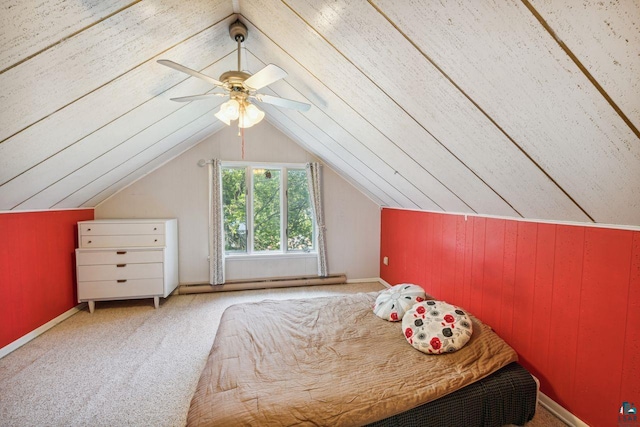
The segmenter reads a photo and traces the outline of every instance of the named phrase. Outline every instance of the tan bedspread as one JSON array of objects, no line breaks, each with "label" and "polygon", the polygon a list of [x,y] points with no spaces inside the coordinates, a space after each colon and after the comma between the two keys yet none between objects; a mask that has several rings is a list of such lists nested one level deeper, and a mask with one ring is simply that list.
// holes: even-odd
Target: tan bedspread
[{"label": "tan bedspread", "polygon": [[269,301],[231,306],[223,314],[218,332],[192,401],[188,416],[188,426],[278,426],[301,425],[356,426],[383,419],[436,399],[482,378],[517,359],[516,353],[487,326],[473,318],[474,333],[468,344],[457,352],[443,355],[426,355],[414,349],[405,339],[401,330],[401,322],[387,322],[374,315],[371,308],[377,293],[282,301]]}]

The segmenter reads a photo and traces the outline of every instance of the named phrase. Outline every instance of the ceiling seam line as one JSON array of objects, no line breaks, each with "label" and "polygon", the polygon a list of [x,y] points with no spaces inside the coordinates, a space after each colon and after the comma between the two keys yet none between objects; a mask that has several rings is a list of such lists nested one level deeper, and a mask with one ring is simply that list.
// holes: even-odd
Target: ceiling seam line
[{"label": "ceiling seam line", "polygon": [[[368,123],[381,135],[409,159],[414,162],[417,166],[424,170],[427,174],[432,175],[426,169],[405,151],[394,142],[365,118],[347,102],[335,92],[325,84],[321,80],[305,67],[292,57],[292,59],[308,72],[311,76],[319,82],[325,87],[353,111],[366,122]],[[436,202],[408,179],[404,175],[400,174],[405,180],[417,190],[425,197],[431,201],[432,203],[443,211],[445,210]],[[273,43],[277,46],[284,52],[288,54],[284,49],[273,40],[267,36],[264,32],[258,30]],[[366,145],[364,144],[350,132],[345,129],[339,125],[343,129],[357,141],[362,145],[366,147]],[[405,195],[416,207],[422,209],[419,205],[414,202],[411,198]],[[320,110],[328,117],[335,122],[335,120],[321,109]],[[394,172],[399,174],[396,168],[389,165]],[[248,22],[252,22],[246,18]],[[257,29],[257,27],[251,23]],[[380,177],[381,178],[386,181],[384,178]],[[257,58],[254,54],[253,56]],[[392,187],[396,187],[392,185]],[[401,205],[400,203],[397,204]]]},{"label": "ceiling seam line", "polygon": [[[150,124],[111,148],[95,157],[94,157],[89,161],[43,188],[22,201],[10,209],[14,209],[23,203],[24,203],[61,181],[95,161],[121,146],[133,138],[142,133],[173,114],[188,106],[189,104],[182,106]],[[63,152],[68,148],[80,142],[85,138],[89,136],[112,123],[122,116],[120,116],[102,127],[87,135],[79,140],[59,151],[56,155]],[[36,165],[17,176],[19,176],[23,174],[37,166]],[[53,156],[52,156],[44,160],[46,161]],[[38,165],[44,162],[44,161],[38,164]]]},{"label": "ceiling seam line", "polygon": [[[116,181],[110,184],[99,192],[95,194],[89,199],[85,200],[81,205],[82,206],[86,203],[133,174],[141,168],[146,166],[168,152],[170,150],[167,150],[142,165],[134,171],[128,173],[124,176]],[[127,185],[118,189],[108,196],[99,201],[94,207],[95,208],[130,186],[150,173],[167,163],[167,161],[141,176],[135,179]],[[198,134],[203,132],[214,125],[214,122],[200,129],[170,149],[176,148],[183,144],[188,140]],[[206,138],[206,136],[193,143],[193,147]],[[187,150],[183,150],[182,153]]]},{"label": "ceiling seam line", "polygon": [[[383,189],[378,185],[372,182],[370,178],[368,178],[361,172],[354,168],[353,171],[369,182],[380,191],[384,194],[391,200],[400,205],[397,200],[394,199],[393,196]],[[317,138],[313,137],[319,144],[323,145],[328,150],[335,155],[340,158],[334,151],[325,144],[318,140]],[[282,121],[274,118],[282,127],[287,128]],[[269,117],[273,118],[274,116],[272,115]],[[408,198],[408,196],[407,199],[412,200]],[[285,113],[280,113],[283,114]]]},{"label": "ceiling seam line", "polygon": [[[332,137],[325,132],[321,130],[326,136],[335,142],[352,156],[366,168],[370,170],[374,175],[379,177],[383,181],[387,182],[391,187],[401,194],[419,208],[419,206],[413,200],[413,199],[407,196],[401,191],[396,188],[396,186],[390,183],[376,172],[364,162],[362,161],[356,156],[339,143],[338,143],[336,139]],[[364,178],[386,195],[393,201],[399,205],[402,205],[395,198],[377,184],[374,183],[361,172],[354,168],[352,169]],[[317,138],[310,134],[313,139],[323,146],[337,157],[343,158],[331,148]],[[309,123],[317,128],[317,126],[309,119],[305,116],[301,114]],[[285,125],[279,120],[277,121],[283,126]],[[286,114],[281,112],[285,117],[289,117]],[[276,90],[270,89],[275,93],[277,94]],[[259,60],[256,56],[252,54],[255,58]],[[293,121],[291,118],[288,119]],[[327,114],[323,112],[323,114]]]},{"label": "ceiling seam line", "polygon": [[[0,187],[10,182],[26,173],[34,168],[58,155],[67,149],[79,143],[85,139],[130,113],[153,100],[158,96],[165,93],[170,90],[185,82],[189,77],[186,78],[167,88],[161,92],[135,106],[106,123],[102,125],[73,142],[42,160],[2,183],[0,183]],[[211,63],[203,68],[204,69],[210,67],[226,58],[234,52],[233,51],[223,56],[218,60]],[[116,146],[116,147],[127,141],[130,137],[124,141]],[[185,107],[181,107],[174,111],[175,112]],[[174,113],[172,112],[163,118],[167,117]],[[30,199],[33,195],[25,200],[23,202]],[[213,88],[206,93],[208,93],[215,88]],[[42,191],[48,187],[45,188],[34,195]],[[152,125],[156,123],[155,121]]]},{"label": "ceiling seam line", "polygon": [[[368,178],[359,171],[355,169],[354,168],[354,172],[361,176],[375,187],[385,195],[391,200],[399,205],[402,205],[396,201],[388,192],[383,189],[378,185],[374,183]],[[319,143],[328,148],[327,149],[334,154],[336,153],[324,144],[321,142]],[[274,119],[275,120],[282,126],[286,128],[286,127],[280,120]],[[274,115],[271,115],[270,118],[273,119]],[[336,156],[339,157],[341,156]]]},{"label": "ceiling seam line", "polygon": [[383,12],[376,5],[372,3],[375,0],[367,0],[381,15],[385,17],[394,28],[426,58],[453,86],[477,108],[504,136],[538,169],[592,222],[596,222],[589,214],[554,178],[518,144],[513,137],[512,137],[468,94],[431,58],[405,33]]},{"label": "ceiling seam line", "polygon": [[[60,107],[40,118],[9,136],[0,141],[0,144],[40,122],[48,118],[72,104],[106,86],[130,72],[140,67],[150,61],[150,58],[144,61],[115,77],[77,98]],[[213,24],[200,30],[186,38],[172,45],[151,57],[153,58],[163,54],[188,40],[213,27],[224,21],[234,15],[229,15]]]},{"label": "ceiling seam line", "polygon": [[[403,111],[419,126],[426,132],[454,158],[468,170],[489,189],[497,196],[519,216],[524,219],[524,217],[521,212],[517,209],[498,191],[491,185],[486,182],[475,169],[470,166],[457,155],[445,144],[428,129],[392,97],[374,81],[366,75],[363,71],[356,67],[364,75]],[[372,5],[381,15],[391,23],[394,28],[397,28],[384,13],[379,10],[376,6]],[[467,204],[461,197],[456,194],[453,190],[448,189],[453,193],[462,201]],[[441,74],[443,74],[441,70],[436,68]]]},{"label": "ceiling seam line", "polygon": [[[281,128],[286,129],[286,126],[279,120],[275,119],[273,115],[266,118],[269,123],[289,137],[294,138],[291,132],[288,136],[286,130],[281,130]],[[369,182],[376,188],[391,200],[395,201],[387,192],[382,189],[377,185],[371,182],[371,180],[365,177],[360,171],[354,170],[354,172]],[[338,176],[343,174],[336,170],[343,170],[336,166],[328,160],[324,159],[323,162],[326,166],[327,164]],[[363,188],[360,191],[373,194],[380,201],[386,203],[373,192],[364,186],[360,186]],[[303,146],[303,148],[311,154],[317,157],[316,154]],[[352,182],[349,182],[357,189],[358,185]],[[352,178],[350,174],[344,173],[350,178]],[[366,196],[373,200],[371,196],[368,195]],[[302,143],[298,145],[307,145]],[[373,201],[377,204],[379,202]],[[299,138],[296,135],[295,138]]]},{"label": "ceiling seam line", "polygon": [[[330,46],[337,52],[361,74],[371,82],[395,104],[397,105],[394,100],[364,73],[352,62],[323,35],[318,31],[292,8],[291,6],[287,4],[285,0],[280,1],[288,8],[303,22],[317,34]],[[430,171],[423,166],[418,162],[413,160],[434,179],[439,183],[456,198],[466,206],[474,213],[479,213],[474,209],[455,192],[446,185]],[[393,141],[387,135],[375,126],[375,125],[358,113],[358,114],[381,134],[390,141]],[[439,204],[432,200],[432,198],[423,193],[427,197],[433,201],[438,207],[442,208]],[[341,98],[340,98],[355,111],[358,111]],[[428,131],[421,126],[429,135],[433,137]],[[448,153],[450,151],[443,146]],[[407,156],[413,159],[413,157],[407,154]],[[438,144],[442,145],[437,139]],[[468,169],[464,163],[462,164]],[[413,117],[409,115],[414,121]],[[447,211],[444,208],[443,211]]]},{"label": "ceiling seam line", "polygon": [[[350,109],[363,120],[370,125],[392,145],[425,172],[437,181],[437,180],[425,167],[425,166],[418,162],[402,148],[399,146],[382,132],[368,120],[364,117],[352,106],[347,102],[338,94],[329,87],[313,73],[289,54],[289,53],[252,23],[249,19],[243,16],[251,25],[259,31],[276,46],[279,48],[310,75],[335,96],[339,99]],[[419,189],[420,192],[437,206],[444,211],[444,209],[429,196]],[[475,214],[477,212],[470,208]]]},{"label": "ceiling seam line", "polygon": [[[313,26],[305,20],[283,0],[282,0],[297,16],[318,34],[337,52],[359,72],[377,88],[393,103],[398,107],[441,146],[447,152],[492,191],[499,197],[521,217],[523,216],[494,189],[489,185],[471,168],[456,155],[431,132],[424,126],[411,114],[371,78],[358,66],[354,63]],[[431,174],[438,182],[466,206],[475,213],[477,213],[457,192],[450,188],[439,179],[435,175]]]},{"label": "ceiling seam line", "polygon": [[[393,170],[394,174],[397,174],[411,186],[426,197],[437,206],[444,211],[445,210],[428,196],[410,180],[401,173],[375,152],[344,128],[335,120],[316,105],[305,97],[305,99],[315,106],[318,111],[319,111],[354,139],[360,145],[371,154],[392,170]],[[419,208],[421,208],[413,199],[402,192],[381,175],[375,171],[368,165],[360,160],[351,150],[347,148],[337,140],[321,129],[305,115],[301,114],[302,117],[341,147],[352,156],[384,181],[388,182],[390,186],[400,193],[409,200],[410,200]],[[253,57],[264,65],[264,62],[249,50],[249,51]],[[289,83],[285,81],[290,87],[304,97],[296,88]],[[328,148],[326,144],[322,144],[332,152],[337,155],[334,151]],[[272,87],[271,89],[274,93],[278,94]]]},{"label": "ceiling seam line", "polygon": [[[117,189],[115,192],[98,202],[94,207],[95,208],[105,202],[133,184],[159,168],[163,166],[189,149],[198,144],[208,137],[212,133],[207,133],[207,135],[198,140],[190,147],[182,151],[174,157],[167,161],[159,165],[150,171],[135,179],[130,183],[124,187]],[[171,148],[155,157],[144,164],[139,168],[129,173],[92,197],[92,198],[105,191],[109,188],[131,175],[141,168],[146,166],[168,152],[168,151],[180,146],[188,140],[196,135],[205,131],[211,127],[215,127],[215,122],[205,126]],[[92,199],[87,199],[83,204],[87,202]]]},{"label": "ceiling seam line", "polygon": [[638,129],[609,95],[582,63],[567,45],[563,42],[550,25],[534,7],[530,3],[528,0],[520,0],[542,26],[549,34],[563,51],[572,61],[601,95],[635,135],[640,140],[640,132]]},{"label": "ceiling seam line", "polygon": [[38,51],[24,58],[4,69],[0,71],[0,75],[24,63],[63,42],[91,28],[133,6],[142,1],[143,0],[135,0],[134,2],[117,10],[78,30],[41,49]]},{"label": "ceiling seam line", "polygon": [[[148,146],[134,155],[130,157],[128,157],[127,161],[130,160],[144,152],[155,145],[189,125],[199,119],[213,111],[215,107],[208,110],[204,113],[196,117],[192,120],[184,124],[173,131],[169,133],[157,140],[152,144]],[[57,202],[53,206],[59,203],[86,187],[100,178],[111,172],[124,163],[121,163],[116,166],[110,169],[96,178],[88,182],[84,185]],[[116,183],[110,184],[112,185]],[[96,193],[93,197],[95,197]]]},{"label": "ceiling seam line", "polygon": [[[363,162],[356,156],[343,146],[337,142],[334,138],[324,132],[323,132],[327,137],[334,141],[348,153],[364,166],[367,169],[371,171],[374,175],[379,177],[383,181],[387,182],[392,189],[396,190],[400,194],[413,203],[416,207],[420,208],[420,206],[410,197],[405,194],[394,185],[380,175],[364,162]],[[361,172],[354,168],[353,170],[356,172],[385,194],[393,201],[399,205],[403,205],[387,192],[388,191],[383,190],[380,186],[374,183]],[[317,138],[313,137],[316,141],[325,147],[325,148],[338,157],[341,158],[334,150],[325,144]],[[307,119],[311,124],[315,126],[315,124],[308,119]],[[285,125],[281,122],[280,122],[283,126]],[[280,112],[283,114],[287,114]]]},{"label": "ceiling seam line", "polygon": [[[372,0],[368,0],[368,2],[383,18],[387,20],[392,27],[397,31],[430,63],[434,66],[436,70],[460,92],[477,108],[486,116],[476,103],[475,103],[463,92],[459,86],[455,84],[451,78],[439,67],[398,27],[378,6],[374,4]],[[469,166],[455,154],[444,144],[428,130],[401,106],[396,103],[407,114],[449,153],[474,175],[508,206],[522,218],[525,216],[517,209],[499,192],[491,185],[488,184],[483,178],[478,175],[474,169]],[[386,94],[386,92],[380,89],[381,90]]]}]

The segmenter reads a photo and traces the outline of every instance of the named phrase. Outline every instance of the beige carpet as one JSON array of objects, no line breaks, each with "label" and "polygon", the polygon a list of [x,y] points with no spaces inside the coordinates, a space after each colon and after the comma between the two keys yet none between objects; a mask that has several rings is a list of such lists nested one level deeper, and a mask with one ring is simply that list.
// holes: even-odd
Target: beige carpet
[{"label": "beige carpet", "polygon": [[[95,313],[90,315],[85,309],[0,360],[0,426],[184,426],[191,397],[211,346],[223,311],[232,304],[270,299],[286,299],[336,295],[346,293],[377,291],[384,288],[378,283],[319,286],[172,296],[161,302],[161,308],[154,310],[152,300],[121,301],[97,303]],[[537,415],[528,427],[565,426],[557,419],[539,407]]]}]

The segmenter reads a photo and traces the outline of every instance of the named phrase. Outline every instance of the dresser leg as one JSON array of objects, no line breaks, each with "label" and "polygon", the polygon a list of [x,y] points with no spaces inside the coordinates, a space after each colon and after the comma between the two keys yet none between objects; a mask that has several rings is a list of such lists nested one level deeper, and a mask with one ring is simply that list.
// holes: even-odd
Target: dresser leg
[{"label": "dresser leg", "polygon": [[90,313],[93,313],[95,308],[95,301],[91,300],[89,302],[88,300],[88,305]]},{"label": "dresser leg", "polygon": [[159,298],[160,297],[156,296],[154,298],[154,303],[155,309],[158,309],[159,307]]}]

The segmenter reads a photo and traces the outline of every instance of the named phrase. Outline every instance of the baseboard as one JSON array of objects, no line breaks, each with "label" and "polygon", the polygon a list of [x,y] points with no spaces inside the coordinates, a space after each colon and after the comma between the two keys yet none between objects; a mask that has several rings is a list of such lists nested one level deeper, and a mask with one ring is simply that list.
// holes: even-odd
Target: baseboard
[{"label": "baseboard", "polygon": [[20,347],[27,343],[35,338],[83,309],[88,304],[82,303],[65,312],[43,325],[0,349],[0,359]]},{"label": "baseboard", "polygon": [[387,282],[383,279],[382,278],[378,278],[377,280],[386,287],[389,288],[393,287],[392,286],[392,285]]},{"label": "baseboard", "polygon": [[539,392],[539,403],[546,409],[566,424],[570,426],[577,427],[590,427],[581,420],[559,404],[544,394],[545,393]]},{"label": "baseboard", "polygon": [[348,279],[347,278],[346,283],[363,283],[380,282],[380,278],[376,277],[371,277],[373,278],[364,278],[352,279]]}]

